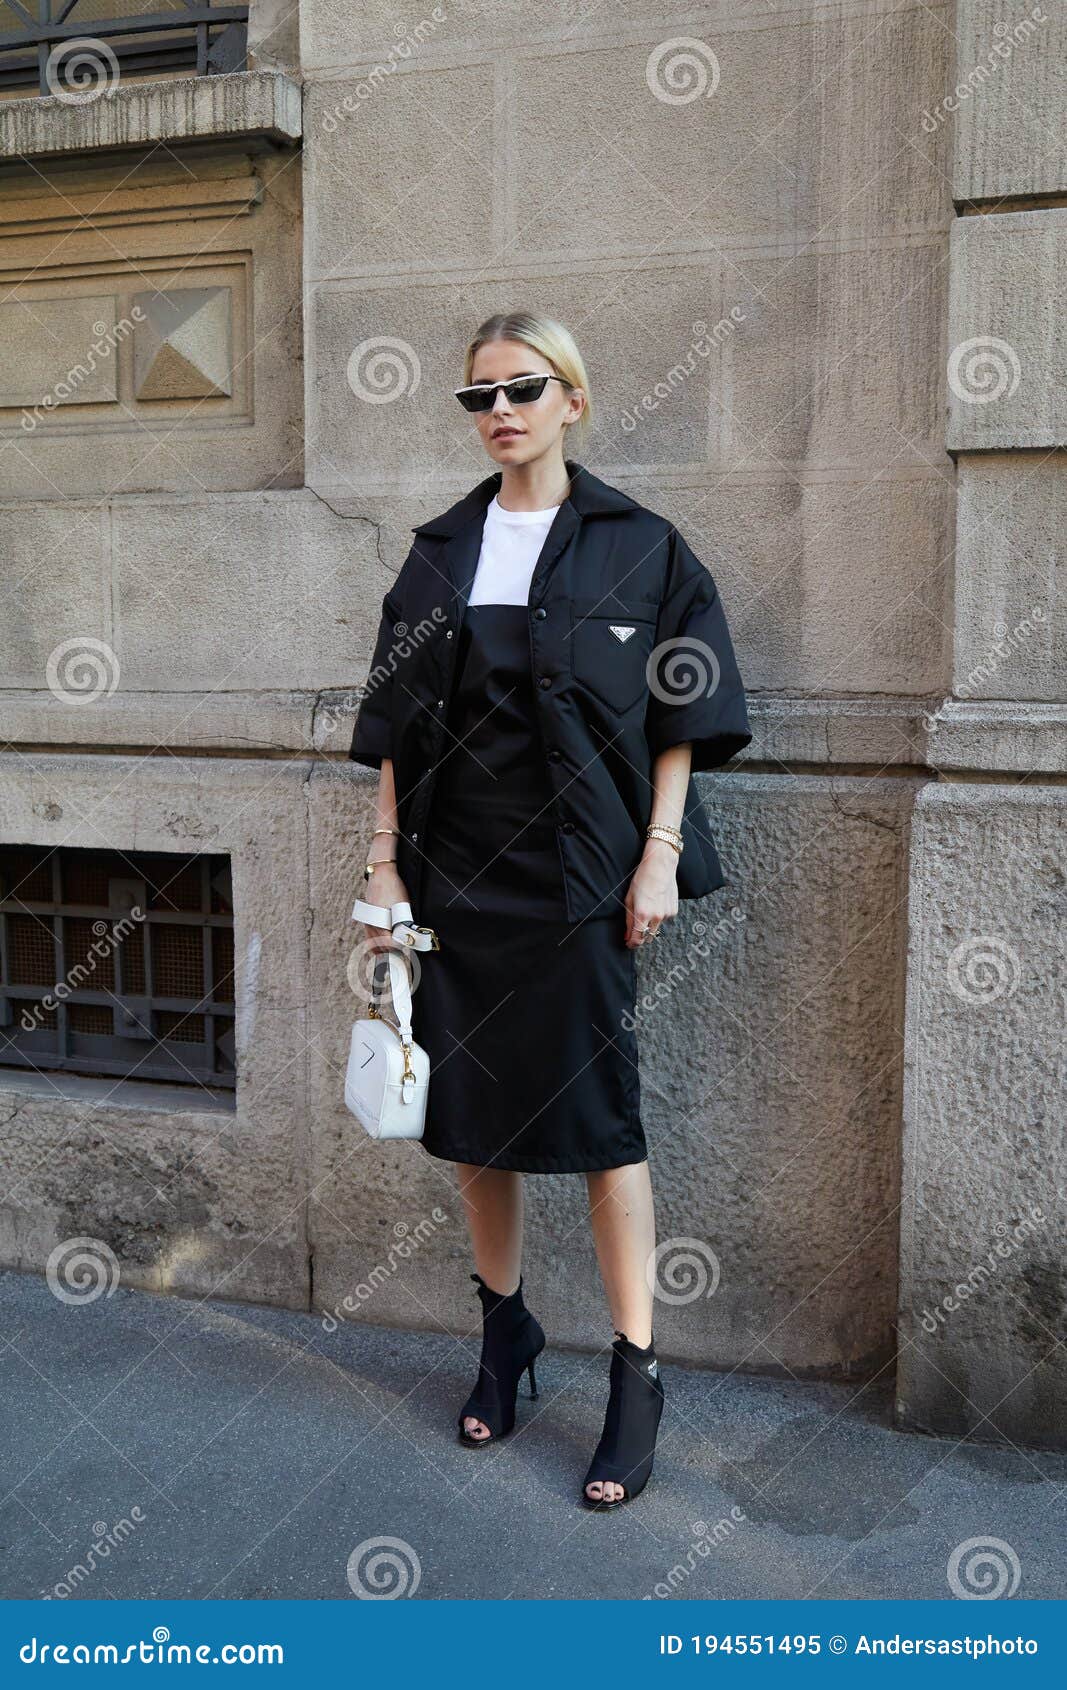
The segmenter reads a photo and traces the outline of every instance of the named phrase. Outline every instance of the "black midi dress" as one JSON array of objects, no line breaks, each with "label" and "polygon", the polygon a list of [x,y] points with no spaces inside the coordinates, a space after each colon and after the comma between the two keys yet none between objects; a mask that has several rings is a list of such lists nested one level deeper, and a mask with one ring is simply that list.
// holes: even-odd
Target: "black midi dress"
[{"label": "black midi dress", "polygon": [[632,1019],[636,986],[636,953],[625,945],[625,916],[619,909],[574,924],[567,920],[555,819],[537,734],[526,605],[504,603],[467,604],[460,628],[455,681],[447,717],[447,751],[438,769],[423,846],[427,861],[417,921],[435,927],[441,949],[424,953],[412,1003],[413,1033],[432,1061],[423,1147],[433,1156],[457,1162],[528,1172],[581,1172],[643,1162],[648,1154],[641,1120],[637,1044]]}]

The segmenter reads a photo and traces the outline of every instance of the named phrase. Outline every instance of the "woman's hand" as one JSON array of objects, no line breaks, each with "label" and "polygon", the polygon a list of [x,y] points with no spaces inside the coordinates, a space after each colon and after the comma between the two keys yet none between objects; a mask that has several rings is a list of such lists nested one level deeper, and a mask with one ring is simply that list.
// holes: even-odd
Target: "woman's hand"
[{"label": "woman's hand", "polygon": [[[390,906],[399,902],[410,902],[407,888],[395,867],[388,865],[376,868],[370,878],[365,891],[359,895],[366,901],[379,906]],[[368,948],[372,954],[378,954],[397,947],[390,929],[363,924]]]},{"label": "woman's hand", "polygon": [[647,842],[642,858],[628,888],[625,904],[627,914],[626,943],[631,949],[651,941],[662,921],[677,915],[679,902],[676,879],[678,856],[673,847],[663,840],[653,839]]}]

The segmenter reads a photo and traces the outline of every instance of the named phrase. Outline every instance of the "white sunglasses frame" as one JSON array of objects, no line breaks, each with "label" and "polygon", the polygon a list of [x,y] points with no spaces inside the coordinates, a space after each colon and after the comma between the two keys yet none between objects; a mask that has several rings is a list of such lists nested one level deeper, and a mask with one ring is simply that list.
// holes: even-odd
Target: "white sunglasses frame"
[{"label": "white sunglasses frame", "polygon": [[[491,413],[495,406],[497,389],[502,389],[506,391],[512,387],[525,384],[544,376],[546,387],[548,381],[558,381],[568,388],[572,388],[573,384],[553,374],[546,372],[535,372],[530,374],[519,376],[503,381],[488,383],[471,384],[452,390],[462,405],[462,395],[467,393],[492,391],[493,396],[489,405],[484,408],[484,413],[467,411],[473,415]],[[544,386],[536,399],[525,403],[535,403],[543,396]],[[508,392],[508,404],[513,403]]]}]

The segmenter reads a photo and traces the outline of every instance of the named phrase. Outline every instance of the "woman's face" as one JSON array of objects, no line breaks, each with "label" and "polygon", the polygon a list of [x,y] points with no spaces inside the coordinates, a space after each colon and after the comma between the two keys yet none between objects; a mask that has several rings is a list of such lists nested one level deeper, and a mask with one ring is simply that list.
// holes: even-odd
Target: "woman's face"
[{"label": "woman's face", "polygon": [[[474,413],[474,419],[487,453],[498,464],[520,465],[534,461],[560,444],[565,425],[574,421],[585,406],[582,391],[569,389],[558,380],[549,380],[537,401],[511,406],[504,391],[497,391],[493,410]],[[500,340],[482,344],[475,355],[469,384],[505,381],[517,376],[538,373],[555,374],[548,359],[521,342]]]}]

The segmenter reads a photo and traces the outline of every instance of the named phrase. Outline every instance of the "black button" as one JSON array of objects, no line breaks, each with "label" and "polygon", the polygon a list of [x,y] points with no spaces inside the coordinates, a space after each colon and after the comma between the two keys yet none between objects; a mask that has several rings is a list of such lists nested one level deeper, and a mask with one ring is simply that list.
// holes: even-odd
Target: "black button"
[{"label": "black button", "polygon": [[567,821],[563,823],[562,822],[560,831],[567,835],[572,834],[576,831],[575,824],[569,821]]},{"label": "black button", "polygon": [[544,619],[547,614],[546,610],[542,607],[538,607],[533,613],[536,619]]},{"label": "black button", "polygon": [[547,689],[552,685],[550,677],[541,677],[539,681],[539,686],[543,689]]},{"label": "black button", "polygon": [[547,755],[550,762],[559,762],[562,758],[562,753],[557,749],[553,748],[548,751]]}]

